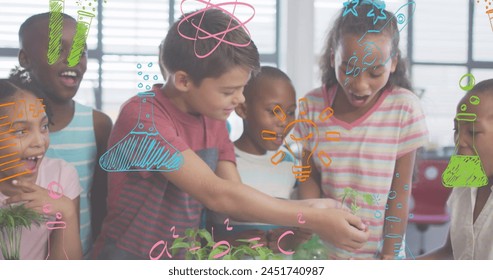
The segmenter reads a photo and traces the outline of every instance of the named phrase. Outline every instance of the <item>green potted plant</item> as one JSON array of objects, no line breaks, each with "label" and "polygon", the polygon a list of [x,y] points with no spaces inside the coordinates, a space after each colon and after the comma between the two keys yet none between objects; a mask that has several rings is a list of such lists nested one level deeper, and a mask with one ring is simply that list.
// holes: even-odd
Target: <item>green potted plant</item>
[{"label": "green potted plant", "polygon": [[[185,259],[190,260],[211,260],[215,259],[228,260],[253,259],[267,260],[278,259],[282,259],[282,257],[273,253],[272,250],[264,246],[254,246],[258,245],[258,241],[254,240],[240,239],[236,241],[244,243],[244,245],[236,246],[221,244],[217,246],[210,233],[205,229],[186,229],[184,237],[176,238],[170,248],[172,255],[176,255],[180,250],[186,250],[185,255]],[[222,254],[227,251],[229,251],[225,254]]]},{"label": "green potted plant", "polygon": [[39,226],[44,219],[43,215],[40,214],[31,209],[25,208],[23,204],[19,205],[11,206],[4,208],[0,208],[0,246],[1,252],[5,260],[20,260],[20,249],[22,230],[24,228],[30,229],[33,223]]}]

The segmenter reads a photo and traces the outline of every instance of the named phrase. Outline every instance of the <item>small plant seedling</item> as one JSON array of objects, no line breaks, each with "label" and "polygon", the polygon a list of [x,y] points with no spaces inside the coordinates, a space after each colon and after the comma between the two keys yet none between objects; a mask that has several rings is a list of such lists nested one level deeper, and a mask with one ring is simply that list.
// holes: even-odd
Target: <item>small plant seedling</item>
[{"label": "small plant seedling", "polygon": [[351,200],[351,204],[349,206],[350,209],[352,214],[356,214],[361,208],[358,204],[357,201],[360,196],[368,205],[373,205],[374,203],[374,197],[370,194],[362,194],[359,192],[349,187],[344,188],[344,192],[341,203],[344,205],[344,204],[347,199]]}]

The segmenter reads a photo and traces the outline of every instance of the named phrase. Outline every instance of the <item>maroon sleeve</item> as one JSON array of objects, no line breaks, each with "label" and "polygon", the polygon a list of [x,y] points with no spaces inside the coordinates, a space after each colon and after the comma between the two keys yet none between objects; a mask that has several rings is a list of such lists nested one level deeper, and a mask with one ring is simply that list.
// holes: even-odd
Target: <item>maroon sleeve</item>
[{"label": "maroon sleeve", "polygon": [[224,122],[217,122],[219,123],[217,127],[217,135],[219,151],[219,161],[230,161],[236,164],[236,158],[234,152],[234,147],[232,142],[229,137],[229,134],[227,130],[226,123]]}]

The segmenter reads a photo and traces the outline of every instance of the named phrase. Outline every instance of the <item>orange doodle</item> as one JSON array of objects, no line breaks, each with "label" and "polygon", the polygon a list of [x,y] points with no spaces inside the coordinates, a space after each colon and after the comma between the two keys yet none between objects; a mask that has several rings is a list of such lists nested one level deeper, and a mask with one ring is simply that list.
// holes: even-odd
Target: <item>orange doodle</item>
[{"label": "orange doodle", "polygon": [[[288,152],[292,154],[294,158],[299,159],[299,165],[294,165],[292,169],[292,173],[298,181],[303,182],[309,178],[311,174],[310,160],[315,150],[317,149],[320,135],[319,129],[316,123],[311,120],[305,119],[298,119],[288,123],[284,130],[283,135],[285,135],[297,124],[303,124],[312,126],[315,133],[310,133],[307,135],[301,136],[297,136],[292,133],[289,135],[289,139],[293,140],[294,142],[302,144],[302,147],[308,147],[307,142],[310,141],[315,143],[310,152],[303,149],[296,154],[284,138],[284,142]],[[332,161],[329,155],[324,151],[320,151],[316,154],[325,167],[329,167],[331,165]],[[276,132],[269,130],[261,130],[261,136],[263,140],[272,141],[276,140],[278,136]],[[271,157],[271,162],[275,165],[279,164],[284,159],[286,155],[285,151],[280,150]],[[319,116],[319,121],[326,121],[335,114],[331,107],[327,107]],[[278,104],[273,108],[273,112],[280,121],[285,121],[286,115],[283,109]],[[330,141],[340,141],[340,133],[335,131],[327,131],[325,134],[325,140]],[[300,98],[298,101],[298,108],[300,108],[299,116],[303,116],[307,114],[306,107],[306,98]]]}]

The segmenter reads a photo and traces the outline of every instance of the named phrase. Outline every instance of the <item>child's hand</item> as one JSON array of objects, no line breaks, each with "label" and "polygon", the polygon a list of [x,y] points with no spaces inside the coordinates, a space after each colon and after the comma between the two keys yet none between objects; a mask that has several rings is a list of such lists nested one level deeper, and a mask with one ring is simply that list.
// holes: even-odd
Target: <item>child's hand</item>
[{"label": "child's hand", "polygon": [[360,218],[344,210],[338,209],[326,209],[321,221],[317,223],[314,230],[321,238],[323,240],[327,241],[344,250],[351,251],[361,248],[367,241],[370,234],[367,229],[367,225],[364,224]]},{"label": "child's hand", "polygon": [[[25,192],[30,192],[30,189],[22,186],[18,186],[13,184],[13,181],[12,183],[4,184],[0,184],[0,193],[8,197],[10,197],[21,194]],[[15,181],[17,180],[12,180]]]},{"label": "child's hand", "polygon": [[[268,236],[269,244],[269,248],[275,253],[280,253],[279,247],[286,251],[293,251],[301,244],[309,240],[312,236],[312,232],[308,230],[304,229],[296,228],[289,229],[285,228],[278,228],[269,231]],[[284,236],[278,245],[279,237],[288,230],[292,230],[294,234],[289,234]]]},{"label": "child's hand", "polygon": [[53,216],[59,212],[62,214],[62,220],[72,217],[77,214],[74,203],[67,197],[57,193],[53,193],[51,198],[49,191],[33,183],[18,180],[14,180],[13,184],[19,188],[21,192],[10,197],[6,202],[9,204],[20,202],[27,202],[23,205],[27,208],[30,208],[39,213]]}]

